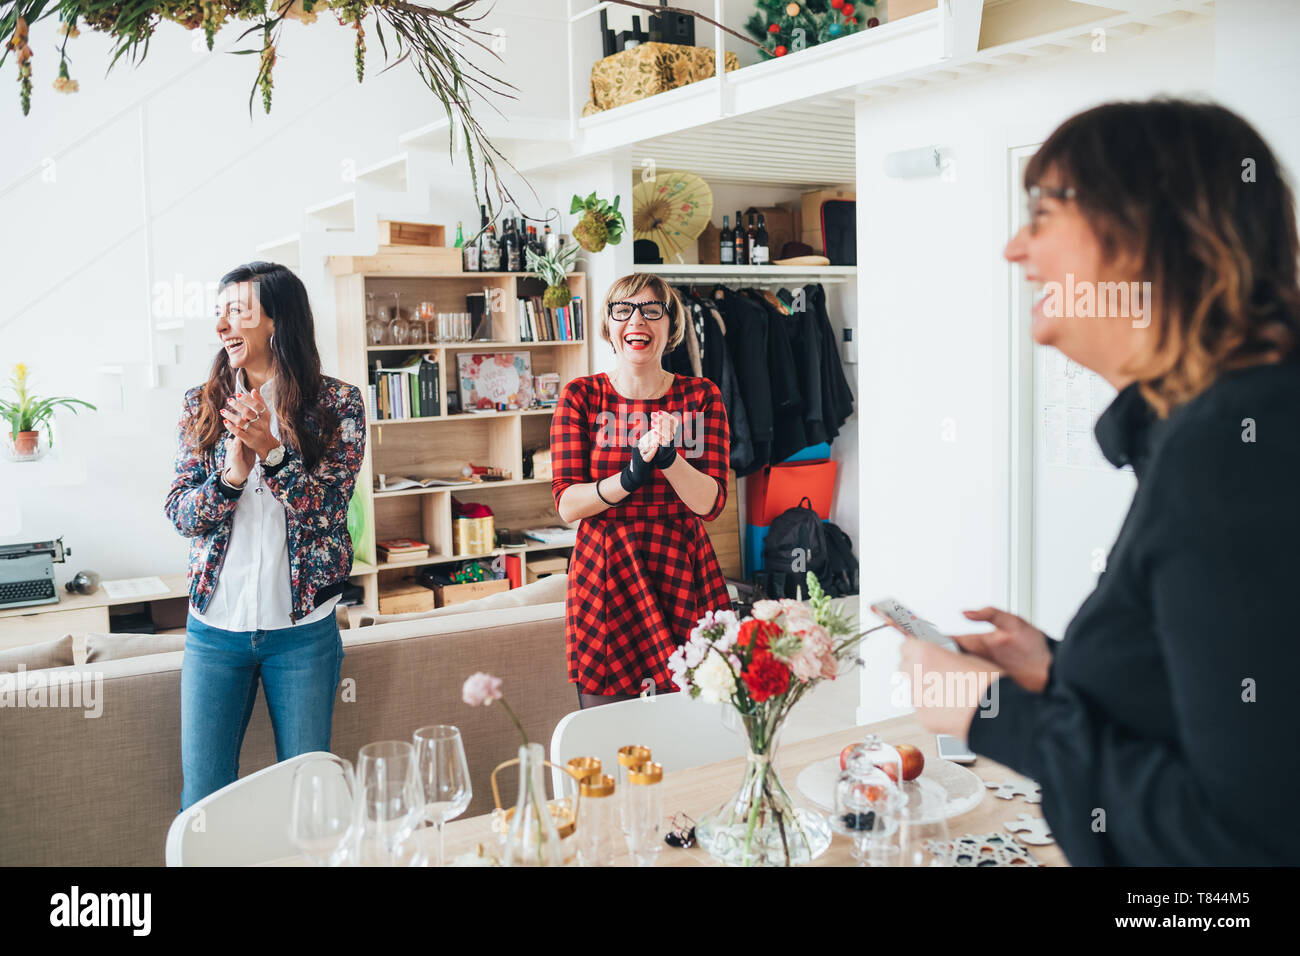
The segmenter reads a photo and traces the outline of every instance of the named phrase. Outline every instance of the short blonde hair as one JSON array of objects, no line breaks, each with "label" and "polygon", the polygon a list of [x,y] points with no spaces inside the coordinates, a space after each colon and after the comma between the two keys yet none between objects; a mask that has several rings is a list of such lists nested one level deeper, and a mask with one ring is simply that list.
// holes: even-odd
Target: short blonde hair
[{"label": "short blonde hair", "polygon": [[642,273],[632,273],[615,280],[609,287],[601,310],[600,331],[601,337],[612,345],[613,341],[609,331],[609,313],[611,303],[627,299],[647,289],[657,298],[665,302],[669,321],[669,334],[665,352],[672,352],[684,338],[686,319],[686,307],[674,288],[657,275]]}]

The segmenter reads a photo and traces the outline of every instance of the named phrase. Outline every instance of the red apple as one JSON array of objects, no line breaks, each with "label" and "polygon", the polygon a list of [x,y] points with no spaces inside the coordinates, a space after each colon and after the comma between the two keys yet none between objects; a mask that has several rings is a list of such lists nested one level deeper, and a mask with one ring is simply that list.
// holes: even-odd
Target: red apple
[{"label": "red apple", "polygon": [[[893,748],[898,752],[904,781],[911,781],[920,776],[924,768],[924,755],[919,749],[911,745],[897,745]],[[892,780],[897,781],[895,776],[896,770],[893,762],[887,762],[877,766]]]},{"label": "red apple", "polygon": [[842,750],[839,756],[839,764],[842,772],[843,771],[847,770],[847,763],[851,753],[858,744],[857,743],[848,745],[844,748]]}]

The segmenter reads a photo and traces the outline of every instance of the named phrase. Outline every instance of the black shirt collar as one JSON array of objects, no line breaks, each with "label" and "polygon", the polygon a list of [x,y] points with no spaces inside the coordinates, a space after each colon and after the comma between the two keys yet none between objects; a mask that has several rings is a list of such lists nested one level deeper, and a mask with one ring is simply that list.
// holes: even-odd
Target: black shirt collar
[{"label": "black shirt collar", "polygon": [[1154,427],[1158,421],[1155,411],[1143,397],[1138,382],[1133,382],[1122,389],[1099,418],[1095,427],[1095,435],[1105,457],[1118,469],[1130,464],[1139,475],[1150,453]]}]

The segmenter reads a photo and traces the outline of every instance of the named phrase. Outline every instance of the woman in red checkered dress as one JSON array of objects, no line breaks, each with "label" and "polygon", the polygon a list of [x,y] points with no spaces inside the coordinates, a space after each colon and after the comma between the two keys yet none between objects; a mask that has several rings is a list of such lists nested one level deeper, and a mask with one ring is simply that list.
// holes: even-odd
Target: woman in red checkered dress
[{"label": "woman in red checkered dress", "polygon": [[723,574],[703,522],[715,519],[725,507],[730,436],[720,390],[708,379],[670,374],[661,364],[665,351],[675,348],[684,335],[687,314],[675,291],[657,276],[636,273],[613,282],[601,311],[601,335],[614,348],[615,371],[576,378],[565,387],[552,421],[550,436],[554,497],[560,517],[568,523],[581,518],[568,574],[566,640],[570,682],[577,683],[581,707],[635,697],[648,679],[662,692],[673,692],[666,661],[704,612],[732,607]]}]

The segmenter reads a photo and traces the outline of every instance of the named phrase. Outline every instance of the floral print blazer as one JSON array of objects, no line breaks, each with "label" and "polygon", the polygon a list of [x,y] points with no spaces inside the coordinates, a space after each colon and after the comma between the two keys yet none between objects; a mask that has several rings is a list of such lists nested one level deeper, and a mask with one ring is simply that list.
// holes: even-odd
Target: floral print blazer
[{"label": "floral print blazer", "polygon": [[[313,471],[308,472],[300,455],[286,444],[284,458],[274,469],[261,464],[265,484],[285,509],[289,555],[292,619],[297,622],[330,597],[340,593],[352,569],[353,547],[347,528],[349,504],[366,449],[365,411],[361,391],[354,386],[324,375],[320,400],[334,409],[340,426]],[[163,511],[181,534],[191,538],[188,571],[191,603],[203,614],[212,595],[226,554],[241,489],[232,489],[218,479],[225,466],[225,440],[220,440],[206,452],[196,449],[186,434],[186,425],[198,412],[202,385],[188,389],[179,426],[175,474]]]}]

